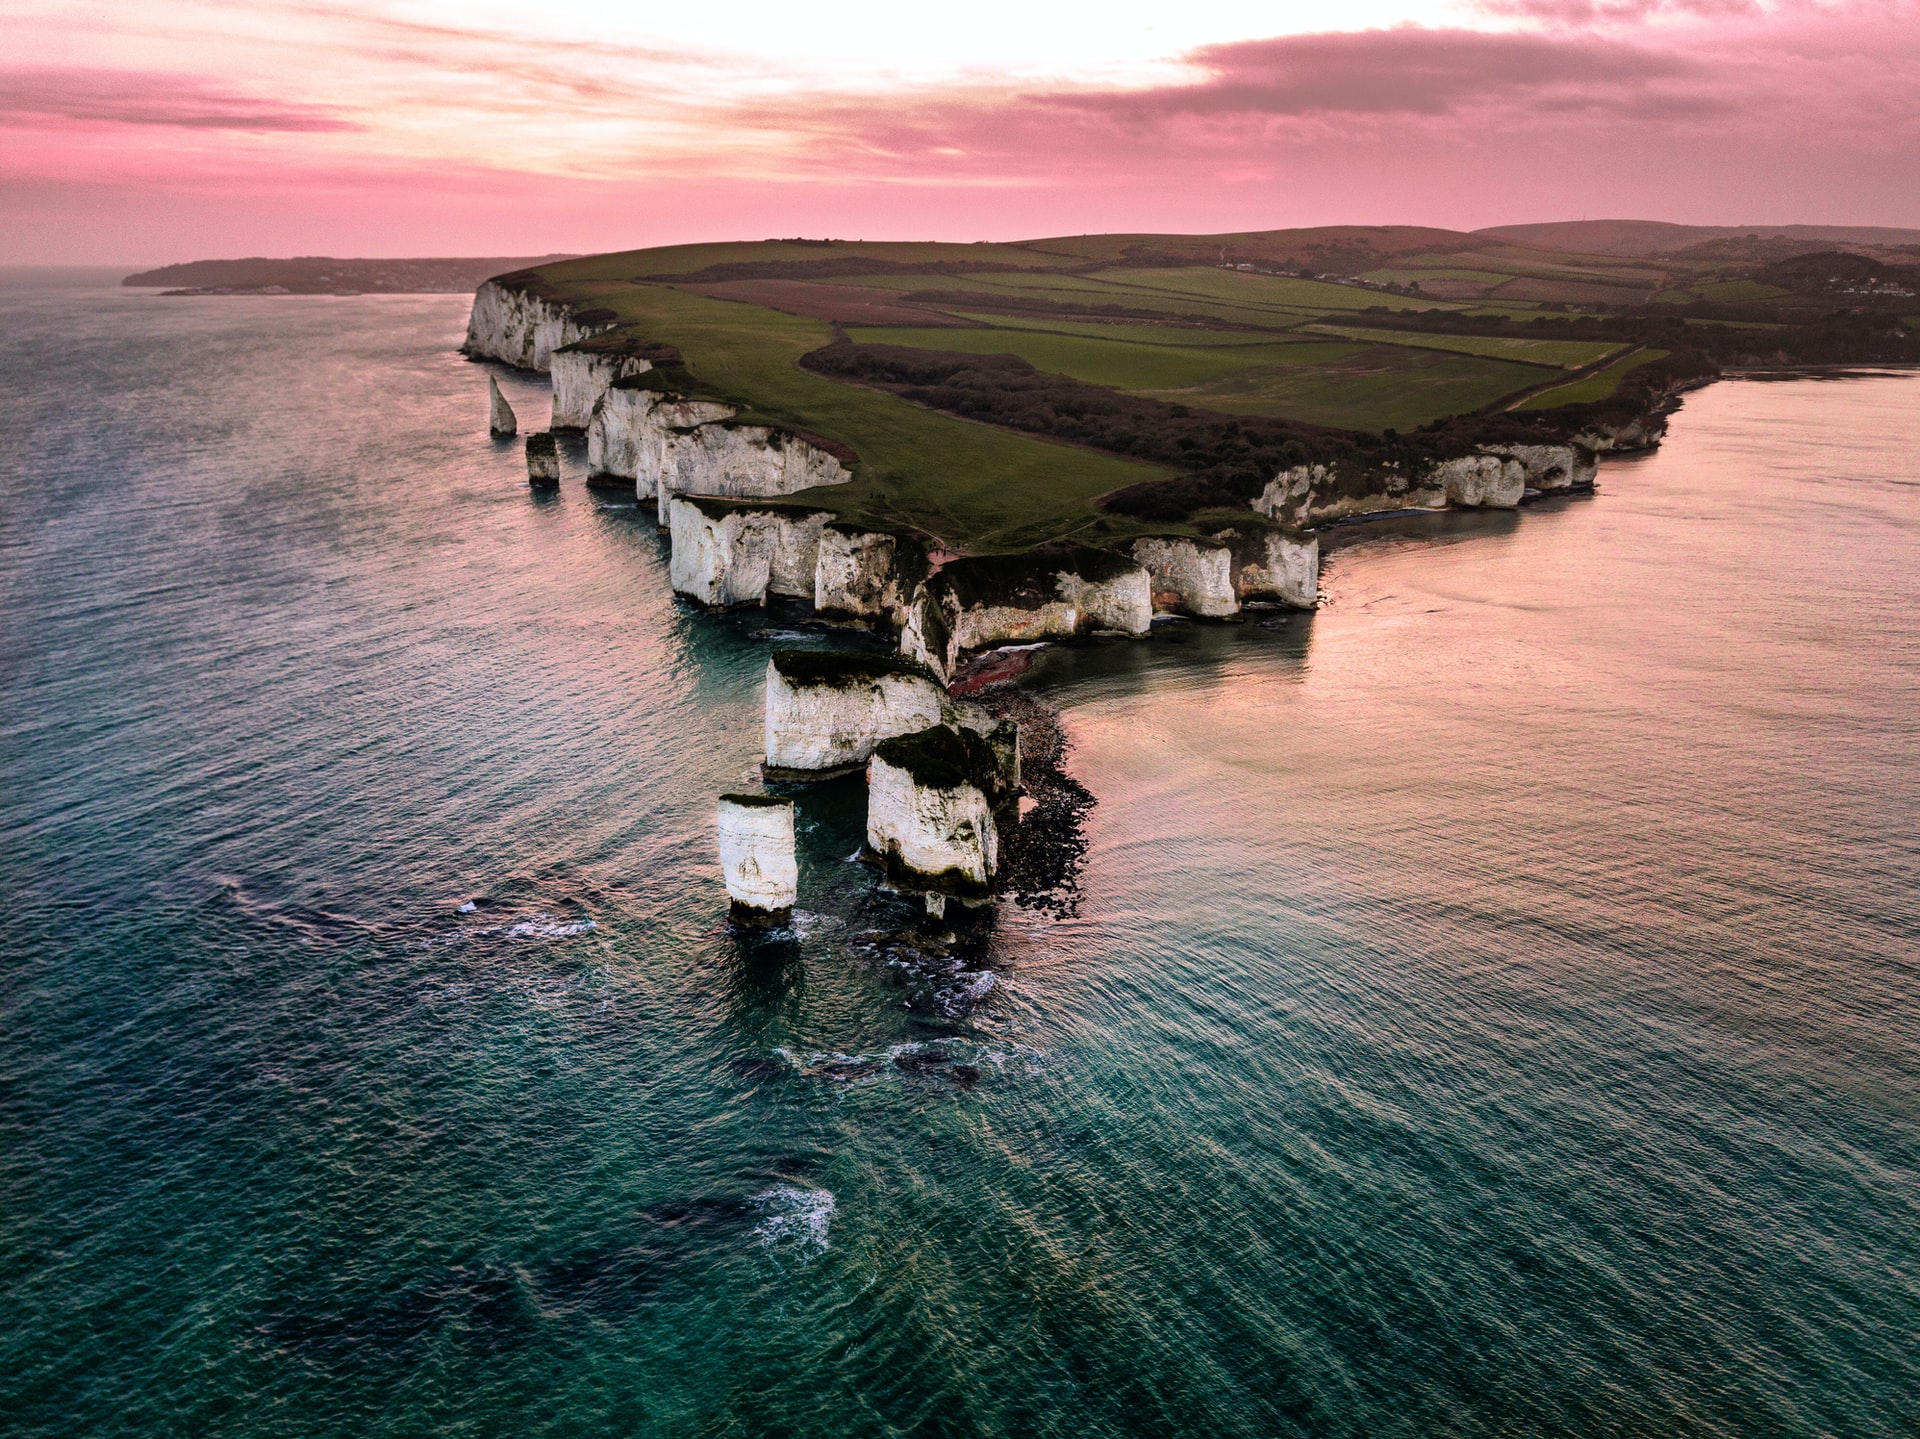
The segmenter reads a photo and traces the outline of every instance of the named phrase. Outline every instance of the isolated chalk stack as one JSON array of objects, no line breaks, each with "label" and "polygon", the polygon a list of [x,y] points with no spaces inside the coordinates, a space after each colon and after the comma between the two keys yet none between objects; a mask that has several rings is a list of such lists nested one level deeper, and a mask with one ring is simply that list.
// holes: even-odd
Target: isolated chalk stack
[{"label": "isolated chalk stack", "polygon": [[517,432],[517,420],[514,412],[499,388],[496,377],[489,375],[490,411],[490,433],[496,437],[513,437]]},{"label": "isolated chalk stack", "polygon": [[557,488],[560,476],[557,442],[551,432],[542,432],[528,436],[526,442],[526,456],[530,486],[539,489]]},{"label": "isolated chalk stack", "polygon": [[735,921],[753,924],[777,924],[789,916],[797,896],[797,870],[793,801],[759,794],[723,794],[719,799],[717,821],[724,877]]}]

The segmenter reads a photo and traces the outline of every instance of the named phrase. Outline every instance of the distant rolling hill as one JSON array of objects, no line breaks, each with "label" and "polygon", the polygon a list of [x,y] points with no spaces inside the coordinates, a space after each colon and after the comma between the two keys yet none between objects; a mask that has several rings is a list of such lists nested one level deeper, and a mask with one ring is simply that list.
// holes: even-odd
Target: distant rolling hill
[{"label": "distant rolling hill", "polygon": [[168,266],[124,277],[122,286],[165,288],[209,294],[442,293],[471,291],[492,274],[571,258],[560,254],[537,257],[504,257],[357,259],[320,256],[197,261]]},{"label": "distant rolling hill", "polygon": [[1587,254],[1644,258],[1677,254],[1707,242],[1751,239],[1800,241],[1812,246],[1844,245],[1880,249],[1920,248],[1920,230],[1883,227],[1791,225],[1777,226],[1696,226],[1646,220],[1589,220],[1498,226],[1474,232],[1476,236],[1496,238],[1524,246]]}]

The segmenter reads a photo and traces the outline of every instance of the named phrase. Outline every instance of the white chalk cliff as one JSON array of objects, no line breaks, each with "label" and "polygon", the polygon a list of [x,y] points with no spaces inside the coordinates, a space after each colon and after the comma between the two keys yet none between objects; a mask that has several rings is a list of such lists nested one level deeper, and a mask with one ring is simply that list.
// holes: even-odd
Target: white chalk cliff
[{"label": "white chalk cliff", "polygon": [[1317,536],[1262,526],[1258,520],[1217,530],[1214,536],[1228,547],[1231,556],[1233,588],[1241,603],[1264,602],[1310,609],[1318,604],[1319,542]]},{"label": "white chalk cliff", "polygon": [[998,868],[998,834],[988,793],[971,777],[977,740],[970,745],[960,730],[937,725],[918,734],[887,740],[876,748],[868,767],[867,845],[894,880],[910,886],[960,894],[985,894]]},{"label": "white chalk cliff", "polygon": [[770,658],[766,674],[764,749],[766,766],[775,771],[831,771],[866,762],[879,742],[939,725],[948,707],[946,692],[931,673],[897,656],[830,651],[778,651]]},{"label": "white chalk cliff", "polygon": [[471,311],[464,349],[469,356],[495,359],[526,370],[547,371],[554,351],[608,326],[580,324],[566,307],[495,280],[488,280],[477,289]]},{"label": "white chalk cliff", "polygon": [[1018,556],[969,557],[951,561],[920,587],[908,608],[901,634],[901,651],[947,680],[963,654],[997,645],[1069,638],[1099,631],[1141,637],[1151,630],[1153,582],[1145,568],[1114,552],[1067,545]]},{"label": "white chalk cliff", "polygon": [[1482,454],[1440,461],[1434,468],[1434,476],[1442,485],[1449,505],[1470,508],[1514,508],[1518,506],[1526,488],[1526,468],[1520,461],[1492,454]]},{"label": "white chalk cliff", "polygon": [[669,441],[675,432],[710,421],[730,418],[734,408],[718,402],[675,398],[647,388],[625,386],[616,381],[596,402],[587,424],[587,459],[590,474],[633,478],[640,499],[656,495],[658,478],[666,466]]},{"label": "white chalk cliff", "polygon": [[821,532],[816,571],[815,606],[821,612],[898,627],[905,622],[908,598],[906,577],[923,578],[927,570],[925,544],[912,536],[831,523]]},{"label": "white chalk cliff", "polygon": [[1239,613],[1240,603],[1234,586],[1232,556],[1227,546],[1215,540],[1156,536],[1136,539],[1130,548],[1133,558],[1149,572],[1152,582],[1152,602],[1155,608],[1205,618],[1225,618]]},{"label": "white chalk cliff", "polygon": [[670,498],[668,519],[671,539],[670,580],[673,590],[714,608],[763,603],[770,594],[811,600],[815,591],[819,536],[832,513],[798,506],[757,506],[749,502],[716,501],[709,497],[679,495]]},{"label": "white chalk cliff", "polygon": [[817,487],[845,483],[853,477],[835,455],[789,432],[756,425],[735,425],[721,419],[682,429],[668,429],[656,485],[659,520],[663,527],[669,522],[668,503],[672,494],[743,498],[774,498]]},{"label": "white chalk cliff", "polygon": [[776,917],[792,909],[797,897],[797,865],[793,801],[756,795],[731,794],[719,797],[717,820],[720,853],[727,892],[736,909],[760,916]]},{"label": "white chalk cliff", "polygon": [[652,368],[650,361],[641,358],[574,345],[570,345],[552,352],[550,367],[552,386],[552,410],[551,427],[555,429],[585,429],[591,421],[596,404],[617,381],[646,372]]}]

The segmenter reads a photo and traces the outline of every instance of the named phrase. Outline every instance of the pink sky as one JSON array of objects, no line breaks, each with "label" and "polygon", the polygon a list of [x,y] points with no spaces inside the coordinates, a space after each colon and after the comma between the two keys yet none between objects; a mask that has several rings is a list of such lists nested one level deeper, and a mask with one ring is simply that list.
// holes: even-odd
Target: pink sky
[{"label": "pink sky", "polygon": [[778,235],[968,239],[1101,230],[1215,231],[1350,222],[1474,227],[1531,220],[1629,217],[1711,224],[1835,223],[1920,226],[1920,0],[1348,0],[1343,5],[1195,0],[1062,6],[1026,3],[661,6],[576,0],[194,0],[136,5],[77,0],[0,0],[0,263],[142,263],[245,254],[518,254]]}]

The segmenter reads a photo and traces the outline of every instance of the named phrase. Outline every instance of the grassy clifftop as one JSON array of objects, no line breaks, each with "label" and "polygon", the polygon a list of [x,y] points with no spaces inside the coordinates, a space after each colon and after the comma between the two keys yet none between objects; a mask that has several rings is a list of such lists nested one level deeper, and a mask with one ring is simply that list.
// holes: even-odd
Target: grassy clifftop
[{"label": "grassy clifftop", "polygon": [[[1883,361],[1905,357],[1895,315],[1879,316],[1879,299],[1911,310],[1895,268],[1861,283],[1845,268],[1813,287],[1716,251],[1705,258],[1595,255],[1528,245],[1512,236],[1412,228],[1335,227],[1216,236],[1100,235],[993,244],[773,240],[626,251],[542,265],[508,280],[619,325],[609,342],[674,348],[685,363],[659,381],[733,401],[751,418],[825,437],[855,454],[854,482],[811,498],[860,524],[916,526],[968,551],[1015,550],[1047,539],[1124,537],[1140,522],[1099,505],[1102,495],[1203,476],[1196,493],[1240,493],[1282,451],[1405,446],[1429,431],[1460,435],[1463,415],[1548,427],[1567,404],[1595,405],[1667,368],[1782,358]],[[911,351],[951,361],[937,390],[911,382]],[[832,345],[833,365],[800,363]]]}]

